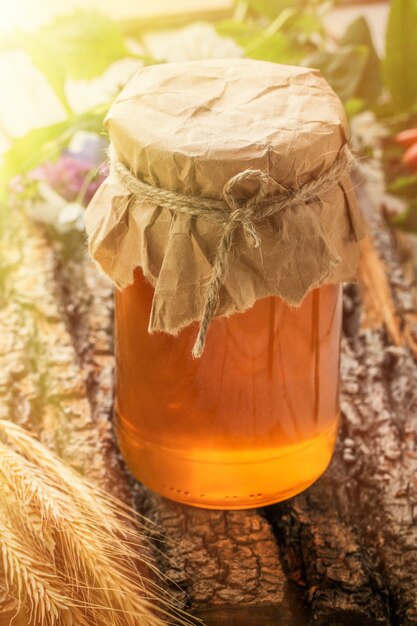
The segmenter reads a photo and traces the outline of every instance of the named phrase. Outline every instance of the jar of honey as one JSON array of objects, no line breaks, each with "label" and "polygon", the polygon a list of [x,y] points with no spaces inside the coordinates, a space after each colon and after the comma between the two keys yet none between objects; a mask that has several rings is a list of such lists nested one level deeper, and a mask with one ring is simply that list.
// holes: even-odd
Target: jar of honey
[{"label": "jar of honey", "polygon": [[347,130],[342,105],[317,71],[246,60],[218,60],[149,67],[139,71],[119,96],[105,120],[112,140],[111,175],[96,194],[86,214],[90,253],[115,284],[116,430],[121,450],[132,473],[147,486],[166,497],[197,507],[224,509],[251,508],[270,504],[297,494],[321,476],[331,458],[337,434],[339,414],[338,387],[343,281],[353,280],[363,230],[349,177],[352,160],[347,144]]},{"label": "jar of honey", "polygon": [[338,401],[339,353],[341,318],[341,285],[327,285],[311,291],[298,308],[292,308],[275,296],[259,299],[249,311],[215,319],[211,326],[202,357],[195,360],[191,354],[196,332],[195,326],[190,325],[176,337],[163,333],[149,334],[147,329],[153,294],[152,288],[137,270],[134,284],[115,294],[117,395],[116,402],[118,436],[122,452],[133,474],[158,493],[191,505],[213,508],[246,508],[269,504],[289,497],[303,490],[320,476],[330,461],[336,437],[339,413]]}]

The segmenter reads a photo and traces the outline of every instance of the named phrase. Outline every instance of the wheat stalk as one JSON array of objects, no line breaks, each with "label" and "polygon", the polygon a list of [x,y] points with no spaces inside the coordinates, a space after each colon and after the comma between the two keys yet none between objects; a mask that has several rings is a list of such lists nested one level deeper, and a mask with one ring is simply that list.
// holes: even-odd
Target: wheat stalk
[{"label": "wheat stalk", "polygon": [[[163,626],[169,624],[192,624],[185,613],[174,607],[171,597],[163,586],[164,582],[151,557],[146,555],[147,543],[136,512],[85,479],[17,425],[5,420],[0,420],[0,540],[1,558],[8,588],[29,613],[28,626]],[[145,568],[150,575],[140,574]]]},{"label": "wheat stalk", "polygon": [[23,601],[30,609],[29,623],[47,625],[51,624],[72,623],[78,626],[89,626],[85,616],[75,604],[72,598],[64,594],[61,582],[51,565],[45,562],[40,552],[32,545],[29,551],[24,537],[16,530],[3,524],[0,518],[1,555],[6,579],[16,590],[19,601]]}]

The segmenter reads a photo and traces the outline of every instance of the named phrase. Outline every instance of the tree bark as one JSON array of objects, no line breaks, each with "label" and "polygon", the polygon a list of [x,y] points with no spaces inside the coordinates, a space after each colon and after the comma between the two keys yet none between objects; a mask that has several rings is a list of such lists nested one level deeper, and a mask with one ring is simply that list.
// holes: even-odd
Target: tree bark
[{"label": "tree bark", "polygon": [[[341,366],[341,424],[339,440],[331,466],[312,488],[284,503],[249,511],[208,511],[177,504],[150,492],[130,477],[117,451],[112,426],[113,383],[112,298],[110,285],[100,276],[88,258],[80,238],[71,235],[60,240],[31,223],[20,212],[7,217],[2,228],[0,279],[0,415],[27,427],[67,461],[158,523],[149,527],[159,565],[171,579],[170,588],[179,603],[210,626],[233,625],[245,626],[372,625],[417,626],[417,526],[415,522],[417,479],[416,429],[417,413],[417,338],[415,291],[401,266],[397,252],[398,236],[394,237],[384,222],[370,192],[362,187],[358,194],[369,226],[370,238],[364,243],[358,285],[346,287],[344,299],[344,331]],[[13,606],[0,587],[0,625],[8,624]]]}]

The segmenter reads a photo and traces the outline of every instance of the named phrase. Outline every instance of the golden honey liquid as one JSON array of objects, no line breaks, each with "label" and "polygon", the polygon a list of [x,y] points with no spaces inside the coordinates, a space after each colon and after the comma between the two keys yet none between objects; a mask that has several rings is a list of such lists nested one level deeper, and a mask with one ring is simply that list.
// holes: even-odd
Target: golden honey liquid
[{"label": "golden honey liquid", "polygon": [[169,498],[200,507],[230,509],[247,508],[270,504],[295,495],[316,480],[328,465],[333,451],[338,425],[338,390],[341,314],[341,285],[328,285],[310,292],[299,308],[291,308],[275,296],[260,300],[247,312],[214,319],[209,331],[203,356],[194,360],[190,354],[198,331],[195,324],[186,328],[176,337],[163,333],[148,334],[147,329],[153,291],[137,271],[134,285],[116,294],[115,308],[117,377],[116,396],[117,428],[120,447],[133,474],[148,487]]}]

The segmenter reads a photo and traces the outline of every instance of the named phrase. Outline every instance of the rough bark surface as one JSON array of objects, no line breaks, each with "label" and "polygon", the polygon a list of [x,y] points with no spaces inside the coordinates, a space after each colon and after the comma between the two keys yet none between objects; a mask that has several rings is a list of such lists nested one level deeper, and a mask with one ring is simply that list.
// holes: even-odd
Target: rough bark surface
[{"label": "rough bark surface", "polygon": [[[359,286],[345,289],[341,400],[342,414],[339,442],[330,468],[312,488],[287,502],[258,510],[233,512],[205,511],[171,502],[152,493],[129,477],[117,452],[112,426],[113,378],[111,289],[87,258],[80,238],[57,239],[16,213],[3,224],[0,260],[0,415],[26,426],[70,463],[136,507],[157,524],[149,526],[159,564],[168,575],[179,604],[188,608],[208,626],[256,626],[417,625],[417,463],[416,442],[417,424],[416,310],[413,290],[401,267],[393,237],[363,190],[359,197],[369,224],[371,238],[364,247]],[[14,607],[0,585],[0,626],[8,624]]]},{"label": "rough bark surface", "polygon": [[[286,580],[280,564],[275,536],[268,522],[257,512],[227,512],[199,510],[172,502],[155,494],[131,479],[130,484],[138,510],[154,522],[159,530],[156,541],[160,566],[172,582],[171,592],[176,596],[180,605],[191,609],[194,615],[203,618],[207,625],[220,623],[222,618],[243,626],[258,623],[266,624],[266,615],[270,616],[270,623],[293,624],[293,615],[284,592]],[[102,384],[103,366],[107,365],[110,372],[113,367],[111,287],[98,273],[84,253],[78,257],[55,243],[55,253],[59,262],[56,267],[55,283],[61,286],[61,298],[74,334],[74,340],[81,369],[88,373],[87,393],[93,409],[111,421],[113,390],[108,378]],[[245,610],[236,614],[236,607],[244,606]],[[151,525],[148,532],[153,535],[155,526]]]},{"label": "rough bark surface", "polygon": [[[44,231],[17,212],[0,217],[0,419],[9,419],[25,427],[76,469],[127,502],[134,502],[128,490],[124,469],[117,456],[110,421],[112,386],[112,360],[110,354],[111,328],[104,325],[105,317],[98,319],[100,327],[94,337],[97,351],[93,377],[92,367],[82,367],[75,337],[72,333],[62,296],[65,287],[56,280],[57,254]],[[0,626],[7,626],[12,618],[14,626],[28,626],[28,616],[23,610],[15,617],[17,605],[6,592],[0,570]],[[111,309],[111,293],[107,288],[106,297],[101,291],[103,311]],[[88,326],[80,324],[80,332],[89,332]],[[108,368],[104,359],[105,353],[109,358]]]}]

